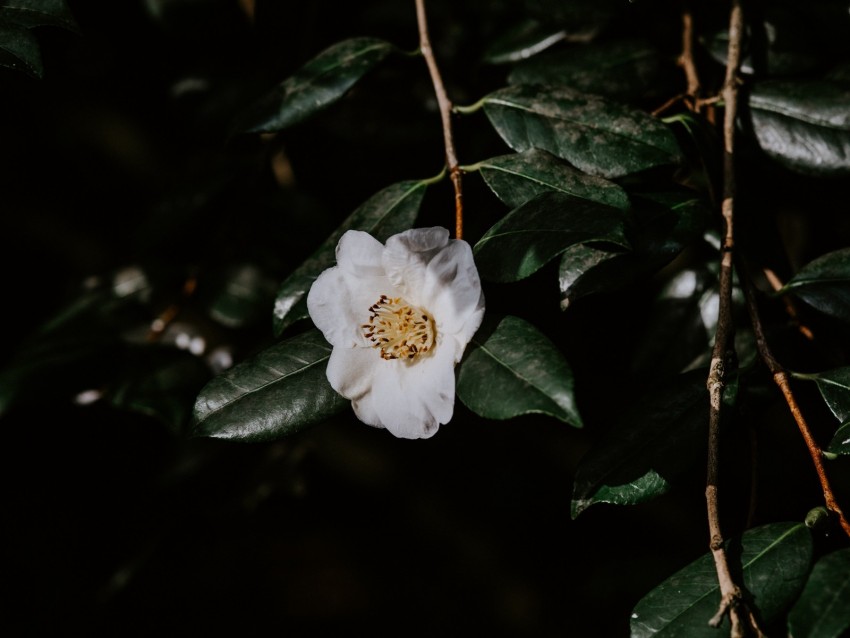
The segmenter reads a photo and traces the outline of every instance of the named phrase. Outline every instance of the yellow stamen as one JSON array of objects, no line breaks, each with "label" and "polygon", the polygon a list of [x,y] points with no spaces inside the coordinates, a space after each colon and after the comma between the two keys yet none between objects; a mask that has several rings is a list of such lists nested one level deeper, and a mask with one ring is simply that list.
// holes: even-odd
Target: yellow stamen
[{"label": "yellow stamen", "polygon": [[373,347],[379,349],[381,358],[388,360],[401,359],[410,360],[429,351],[433,347],[436,333],[433,318],[425,311],[409,304],[403,298],[392,298],[382,294],[380,299],[369,308],[370,313],[369,322],[362,325],[364,336],[371,341]]}]

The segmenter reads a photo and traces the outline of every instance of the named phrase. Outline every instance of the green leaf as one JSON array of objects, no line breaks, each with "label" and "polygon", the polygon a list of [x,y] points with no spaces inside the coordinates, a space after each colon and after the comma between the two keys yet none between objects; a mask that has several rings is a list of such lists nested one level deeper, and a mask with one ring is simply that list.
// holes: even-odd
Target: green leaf
[{"label": "green leaf", "polygon": [[614,178],[659,166],[678,163],[681,155],[675,138],[666,125],[646,113],[598,96],[585,94],[562,86],[545,86],[520,84],[501,89],[483,98],[484,109],[493,126],[509,146],[520,152],[536,146],[568,161],[584,172],[608,178]]},{"label": "green leaf", "polygon": [[520,153],[500,156],[488,159],[476,165],[486,183],[501,201],[513,208],[520,206],[541,192],[557,191],[622,209],[628,209],[630,205],[626,192],[618,185],[602,178],[585,174],[547,152],[536,148],[532,148]]},{"label": "green leaf", "polygon": [[576,471],[571,509],[573,519],[593,504],[600,503],[627,505],[645,502],[668,491],[671,480],[702,457],[708,419],[708,397],[705,385],[707,374],[706,370],[696,370],[677,377],[654,390],[647,391],[637,403],[624,413],[604,439],[584,456]]},{"label": "green leaf", "polygon": [[784,80],[755,83],[749,98],[752,131],[762,149],[770,156],[789,168],[804,173],[819,176],[847,175],[850,170],[850,87],[823,80]]},{"label": "green leaf", "polygon": [[339,100],[355,83],[397,49],[392,44],[380,39],[360,37],[346,40],[331,46],[310,61],[292,76],[285,80],[256,104],[241,120],[239,128],[244,132],[277,132],[298,123]]},{"label": "green leaf", "polygon": [[[812,557],[812,540],[808,528],[800,523],[773,523],[749,530],[741,537],[726,542],[726,549],[736,580],[742,584],[747,603],[757,609],[758,618],[764,623],[770,624],[792,603],[804,585]],[[666,580],[644,597],[634,608],[631,621],[631,638],[714,638],[729,634],[729,620],[725,617],[720,628],[710,627],[707,622],[717,613],[720,602],[720,594],[712,553],[707,553]]]},{"label": "green leaf", "polygon": [[553,343],[530,323],[513,316],[506,316],[486,339],[474,338],[472,347],[462,362],[458,376],[457,393],[462,402],[475,413],[489,419],[507,419],[524,414],[537,413],[547,414],[576,427],[583,426],[573,395],[573,376],[569,365]]},{"label": "green leaf", "polygon": [[66,0],[0,0],[0,21],[10,22],[23,27],[28,28],[39,26],[54,26],[77,31],[77,25],[67,5]]},{"label": "green leaf", "polygon": [[343,410],[350,403],[331,388],[326,377],[326,366],[332,350],[318,330],[312,329],[307,332],[274,345],[211,380],[201,391],[194,404],[194,435],[248,441],[260,441],[276,439],[302,430]]},{"label": "green leaf", "polygon": [[0,66],[26,72],[35,77],[41,78],[43,74],[43,67],[39,45],[34,35],[24,27],[0,23]]},{"label": "green leaf", "polygon": [[793,373],[794,377],[800,379],[814,381],[829,408],[839,421],[843,422],[850,419],[850,367],[844,367],[818,373],[805,374],[801,373]]},{"label": "green leaf", "polygon": [[837,430],[826,451],[833,454],[840,455],[850,455],[850,420],[846,420]]},{"label": "green leaf", "polygon": [[792,293],[820,311],[850,322],[850,247],[825,254],[804,266],[777,294]]},{"label": "green leaf", "polygon": [[660,75],[661,57],[655,47],[644,39],[627,39],[592,43],[547,51],[517,65],[508,77],[509,84],[561,84],[576,90],[617,99],[633,100],[645,97],[657,83]]},{"label": "green leaf", "polygon": [[494,40],[485,53],[483,60],[491,64],[502,64],[519,61],[535,55],[561,41],[567,37],[567,31],[558,25],[550,22],[542,22],[535,19],[527,19],[503,35]]},{"label": "green leaf", "polygon": [[650,275],[668,263],[688,245],[697,240],[703,232],[708,213],[705,203],[688,191],[670,191],[636,195],[633,201],[634,230],[631,239],[633,249],[629,251],[615,251],[600,247],[583,244],[572,246],[562,253],[559,276],[563,310],[576,300],[586,295],[617,290]]},{"label": "green leaf", "polygon": [[277,337],[290,325],[296,321],[307,317],[306,296],[313,282],[323,271],[336,263],[335,250],[341,236],[349,229],[361,230],[369,233],[382,242],[392,235],[412,227],[418,214],[428,181],[403,181],[390,186],[380,191],[356,209],[319,247],[307,260],[285,279],[278,291],[274,307],[274,332]]},{"label": "green leaf", "polygon": [[628,245],[624,232],[624,214],[622,210],[599,203],[558,192],[545,192],[512,211],[487,231],[474,248],[476,261],[481,275],[493,281],[511,282],[526,278],[572,245],[583,242],[600,241],[623,246]]},{"label": "green leaf", "polygon": [[789,635],[799,638],[841,638],[850,627],[850,551],[850,547],[823,556],[815,565],[799,599],[789,613],[788,624]]}]

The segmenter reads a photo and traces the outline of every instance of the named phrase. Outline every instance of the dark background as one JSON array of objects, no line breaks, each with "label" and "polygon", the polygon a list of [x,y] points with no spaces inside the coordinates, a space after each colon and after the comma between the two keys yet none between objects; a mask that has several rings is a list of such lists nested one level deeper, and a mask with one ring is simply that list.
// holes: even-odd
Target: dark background
[{"label": "dark background", "polygon": [[[572,522],[568,511],[577,461],[638,393],[641,381],[631,374],[635,340],[646,331],[658,279],[618,295],[590,298],[561,314],[554,289],[555,268],[546,268],[521,287],[486,287],[489,308],[523,316],[550,334],[575,368],[584,431],[537,415],[504,422],[483,421],[457,403],[455,418],[429,441],[402,441],[358,423],[349,413],[278,443],[244,444],[187,438],[186,430],[103,400],[87,405],[74,404],[80,391],[111,386],[138,367],[140,332],[171,303],[179,305],[178,325],[239,360],[271,342],[271,307],[275,287],[357,204],[393,181],[431,176],[442,167],[442,139],[431,87],[421,59],[395,60],[362,82],[343,103],[271,141],[231,135],[234,118],[264,92],[332,42],[355,35],[381,36],[410,51],[418,46],[413,2],[258,2],[252,21],[234,0],[125,2],[69,0],[81,33],[39,28],[46,72],[42,80],[0,70],[0,173],[3,177],[1,224],[4,295],[2,361],[16,361],[44,323],[84,291],[132,265],[148,274],[152,292],[144,304],[78,328],[115,337],[111,342],[92,337],[89,355],[29,375],[25,391],[2,419],[3,589],[2,624],[15,636],[81,631],[89,636],[368,633],[379,635],[626,635],[631,608],[650,588],[706,550],[702,466],[693,467],[671,493],[651,503],[627,508],[596,505]],[[517,2],[435,2],[429,4],[434,44],[453,100],[466,105],[504,83],[505,69],[481,64],[481,51],[523,13]],[[763,211],[781,203],[779,232],[806,231],[796,251],[805,258],[846,244],[848,227],[841,212],[828,210],[842,199],[846,184],[817,182],[773,167],[749,174],[743,190]],[[761,433],[757,522],[800,519],[821,497],[787,413],[772,404],[751,419]],[[256,273],[258,311],[236,327],[220,326],[208,317],[217,286],[236,267]],[[749,485],[747,433],[738,431],[728,438],[723,472],[730,530],[744,526]],[[644,2],[626,9],[612,31],[641,30],[674,56],[678,46],[677,5]],[[462,164],[507,152],[479,114],[457,125]],[[467,236],[473,241],[505,211],[476,177],[467,178]],[[430,189],[419,225],[451,225],[451,192],[446,184]],[[173,392],[168,409],[182,419],[209,373],[206,368]],[[198,292],[188,300],[181,296],[185,280],[195,277]],[[818,223],[807,219],[814,192],[819,201]],[[813,401],[815,415],[831,428],[830,416]]]}]

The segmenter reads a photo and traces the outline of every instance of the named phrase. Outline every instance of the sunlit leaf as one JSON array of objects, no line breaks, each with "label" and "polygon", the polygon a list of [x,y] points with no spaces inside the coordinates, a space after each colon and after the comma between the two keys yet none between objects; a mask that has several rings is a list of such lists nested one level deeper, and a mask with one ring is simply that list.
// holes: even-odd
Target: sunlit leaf
[{"label": "sunlit leaf", "polygon": [[508,419],[522,414],[537,413],[547,414],[577,427],[582,425],[573,394],[573,375],[568,363],[550,340],[531,324],[516,317],[508,316],[501,321],[495,330],[485,338],[474,338],[473,343],[459,370],[457,388],[458,396],[464,404],[479,415],[493,419]]},{"label": "sunlit leaf", "polygon": [[791,169],[818,176],[845,175],[850,172],[850,87],[823,80],[784,80],[755,83],[749,98],[753,132],[762,149],[769,155]]},{"label": "sunlit leaf", "polygon": [[680,376],[652,391],[646,392],[641,400],[624,413],[603,441],[589,451],[581,461],[576,472],[571,508],[572,518],[576,517],[593,504],[600,503],[628,505],[644,502],[669,491],[671,480],[702,457],[708,419],[708,399],[705,386],[707,373],[703,370],[697,370]]},{"label": "sunlit leaf", "polygon": [[73,30],[76,30],[76,23],[65,0],[0,0],[0,21],[10,22],[27,28],[38,26],[55,26]]},{"label": "sunlit leaf", "polygon": [[599,42],[550,50],[518,64],[508,77],[509,84],[559,84],[587,93],[628,100],[644,97],[657,83],[660,75],[661,57],[656,48],[647,40],[628,39]]},{"label": "sunlit leaf", "polygon": [[306,296],[312,284],[321,272],[335,264],[335,250],[341,236],[349,229],[366,231],[382,242],[392,235],[412,227],[418,214],[427,183],[422,181],[403,181],[390,186],[374,195],[355,210],[319,247],[307,260],[285,279],[278,291],[274,307],[274,333],[279,336],[284,329],[296,321],[307,317]]},{"label": "sunlit leaf", "polygon": [[0,23],[0,66],[26,72],[30,75],[41,78],[43,72],[43,67],[39,45],[34,35],[24,27]]},{"label": "sunlit leaf", "polygon": [[[726,542],[726,550],[735,578],[742,584],[746,601],[757,609],[757,616],[764,623],[771,623],[793,602],[805,583],[812,557],[812,538],[807,526],[800,523],[773,523],[749,530],[740,537]],[[717,612],[720,601],[720,593],[713,556],[707,553],[666,580],[644,597],[635,607],[631,619],[631,638],[715,638],[720,635],[729,635],[729,622],[727,617],[719,628],[709,627],[708,622]]]},{"label": "sunlit leaf", "polygon": [[820,311],[850,322],[850,248],[845,248],[824,255],[806,264],[777,294],[792,293]]},{"label": "sunlit leaf", "polygon": [[311,60],[292,76],[285,80],[256,104],[240,121],[239,129],[245,132],[276,132],[296,124],[337,101],[360,79],[388,56],[396,50],[392,44],[380,39],[359,37],[342,41],[330,47]]},{"label": "sunlit leaf", "polygon": [[613,178],[660,166],[679,163],[681,156],[676,140],[667,126],[643,111],[636,110],[599,96],[585,94],[566,87],[519,84],[498,90],[484,98],[484,109],[493,126],[508,145],[520,152],[536,146],[568,161],[586,173]]},{"label": "sunlit leaf", "polygon": [[629,208],[630,204],[627,194],[619,185],[599,177],[585,174],[544,150],[532,148],[521,153],[499,156],[480,162],[477,166],[486,183],[502,202],[513,208],[520,206],[541,192],[558,191],[623,209]]},{"label": "sunlit leaf", "polygon": [[788,624],[789,634],[796,638],[841,638],[850,627],[850,559],[850,547],[825,555],[815,564],[799,599],[789,613]]},{"label": "sunlit leaf", "polygon": [[475,260],[483,277],[494,281],[507,282],[517,281],[531,275],[570,246],[581,242],[600,241],[623,246],[628,246],[624,231],[624,212],[619,209],[588,200],[557,192],[545,192],[510,212],[506,217],[489,229],[474,247]]},{"label": "sunlit leaf", "polygon": [[344,409],[350,403],[331,388],[326,377],[326,368],[332,349],[319,331],[313,329],[272,346],[211,380],[201,391],[195,402],[193,429],[194,435],[248,441],[272,440],[292,434],[323,420]]},{"label": "sunlit leaf", "polygon": [[705,226],[708,211],[703,201],[687,191],[670,191],[634,196],[632,212],[634,222],[631,237],[632,250],[614,250],[582,244],[572,246],[562,253],[559,277],[562,297],[561,306],[565,308],[579,298],[591,294],[616,290],[653,273],[677,256],[686,246],[699,239]]}]

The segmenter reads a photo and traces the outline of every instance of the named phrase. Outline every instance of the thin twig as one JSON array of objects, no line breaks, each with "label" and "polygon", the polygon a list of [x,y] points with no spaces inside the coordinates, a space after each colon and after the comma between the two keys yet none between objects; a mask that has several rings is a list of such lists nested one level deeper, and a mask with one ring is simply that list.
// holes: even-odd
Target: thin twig
[{"label": "thin twig", "polygon": [[[793,323],[804,337],[810,341],[814,341],[814,336],[811,330],[807,326],[803,324],[799,318],[796,306],[790,296],[784,294],[782,297],[785,305],[786,311]],[[779,292],[783,288],[783,284],[776,274],[769,268],[764,267],[763,270],[765,277],[775,292]]]},{"label": "thin twig", "polygon": [[455,193],[455,216],[456,238],[461,239],[463,235],[463,208],[461,174],[454,146],[451,117],[452,113],[452,104],[448,98],[444,87],[440,72],[435,59],[429,38],[424,0],[416,0],[416,9],[420,40],[420,49],[426,61],[433,84],[441,115],[444,138],[446,160]]},{"label": "thin twig", "polygon": [[[147,341],[153,343],[158,341],[162,336],[167,328],[177,317],[181,309],[181,303],[173,303],[168,306],[152,321],[147,334]],[[197,279],[195,275],[190,275],[184,283],[182,291],[183,301],[190,298],[195,292],[197,285]]]},{"label": "thin twig", "polygon": [[694,60],[693,48],[694,39],[693,16],[688,2],[685,7],[682,14],[682,52],[677,61],[684,71],[687,79],[687,87],[686,92],[692,99],[694,111],[699,112],[701,104],[699,97],[701,86],[696,66]]},{"label": "thin twig", "polygon": [[753,287],[749,280],[744,280],[743,284],[748,310],[756,339],[757,348],[762,359],[773,376],[774,381],[781,391],[804,440],[813,462],[822,488],[826,507],[836,515],[843,530],[850,536],[850,524],[838,504],[831,487],[823,461],[823,452],[816,442],[793,394],[787,374],[774,357],[768,346],[758,311]]},{"label": "thin twig", "polygon": [[724,124],[724,195],[722,203],[722,213],[725,229],[722,246],[719,279],[719,300],[718,321],[707,384],[710,400],[706,499],[711,548],[720,587],[721,601],[716,614],[710,619],[709,624],[717,628],[727,614],[731,624],[731,637],[736,638],[743,637],[748,628],[759,636],[763,635],[743,602],[741,589],[733,579],[724,546],[719,513],[718,487],[720,422],[723,390],[727,371],[728,352],[733,348],[732,294],[734,254],[734,205],[736,190],[734,167],[734,137],[738,95],[738,71],[740,63],[743,31],[743,16],[740,0],[733,0],[730,21],[726,75],[722,93],[725,105]]}]

